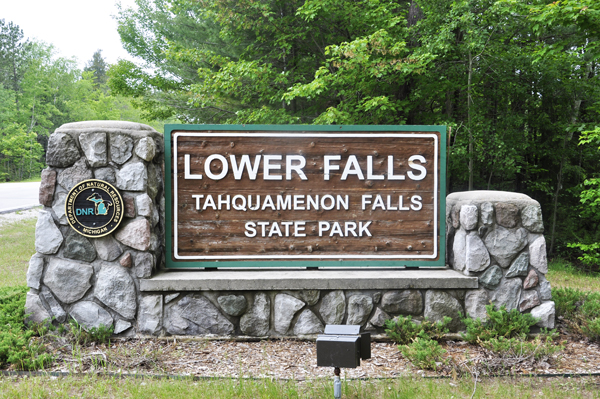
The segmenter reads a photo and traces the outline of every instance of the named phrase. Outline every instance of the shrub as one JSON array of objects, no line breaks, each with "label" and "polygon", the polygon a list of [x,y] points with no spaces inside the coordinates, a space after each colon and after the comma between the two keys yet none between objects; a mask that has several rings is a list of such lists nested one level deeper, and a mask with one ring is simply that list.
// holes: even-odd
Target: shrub
[{"label": "shrub", "polygon": [[582,333],[592,340],[599,341],[600,341],[600,318],[597,317],[583,324],[581,328]]},{"label": "shrub", "polygon": [[98,327],[93,327],[89,330],[85,330],[79,323],[72,318],[69,323],[69,332],[73,339],[76,344],[83,345],[87,345],[93,342],[100,344],[109,342],[114,330],[114,326],[108,327],[101,325]]},{"label": "shrub", "polygon": [[423,332],[419,336],[413,339],[412,343],[405,345],[401,345],[398,347],[404,357],[408,359],[414,366],[423,369],[430,369],[437,370],[437,363],[442,362],[442,355],[446,352],[437,341],[432,340],[425,336]]},{"label": "shrub", "polygon": [[433,322],[426,319],[419,323],[412,321],[412,316],[399,316],[385,322],[385,333],[397,343],[403,345],[408,344],[418,336],[420,336],[436,340],[441,339],[448,331],[447,325],[453,320],[449,317],[444,317],[442,321]]},{"label": "shrub", "polygon": [[477,341],[483,348],[507,358],[527,358],[531,357],[536,360],[540,360],[548,357],[564,349],[563,345],[556,345],[551,337],[542,338],[541,336],[537,336],[533,341],[526,341],[519,338],[506,338],[504,337],[492,338],[486,341]]},{"label": "shrub", "polygon": [[586,295],[585,293],[579,290],[570,288],[559,288],[557,289],[552,289],[552,299],[554,300],[556,309],[556,316],[558,317],[562,316],[563,317],[574,314],[578,306],[579,306],[584,302]]},{"label": "shrub", "polygon": [[507,311],[504,305],[499,310],[495,310],[493,304],[488,304],[486,308],[488,318],[484,323],[480,318],[472,319],[467,317],[462,320],[466,326],[466,333],[461,334],[466,341],[473,343],[479,340],[484,341],[499,337],[509,338],[514,337],[523,337],[530,332],[530,328],[539,321],[530,314],[524,314],[515,309]]}]

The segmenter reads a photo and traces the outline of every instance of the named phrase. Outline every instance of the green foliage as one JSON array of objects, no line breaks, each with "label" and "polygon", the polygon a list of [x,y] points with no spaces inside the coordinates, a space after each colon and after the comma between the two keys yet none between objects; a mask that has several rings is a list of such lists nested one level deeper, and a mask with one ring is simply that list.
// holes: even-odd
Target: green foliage
[{"label": "green foliage", "polygon": [[556,305],[556,316],[564,320],[571,331],[582,334],[595,341],[600,341],[600,292],[584,291],[568,288],[553,288],[552,295]]},{"label": "green foliage", "polygon": [[464,339],[469,342],[487,341],[493,339],[501,337],[508,338],[516,337],[523,338],[529,333],[531,327],[539,321],[528,313],[522,313],[515,309],[507,311],[504,305],[498,310],[494,310],[494,305],[490,304],[486,306],[487,319],[484,323],[480,318],[472,319],[467,317],[462,320],[466,326],[466,333],[462,334]]},{"label": "green foliage", "polygon": [[416,322],[412,321],[412,316],[398,316],[393,319],[386,320],[385,325],[385,333],[397,343],[403,345],[407,344],[414,340],[417,336],[428,337],[426,338],[437,340],[442,338],[448,331],[447,325],[453,320],[451,318],[446,316],[442,321],[434,322],[425,319],[420,322]]},{"label": "green foliage", "polygon": [[68,329],[66,330],[72,338],[73,342],[79,345],[87,345],[93,342],[98,344],[109,343],[114,330],[114,326],[107,327],[103,325],[97,327],[93,327],[87,330],[80,325],[73,319],[71,319],[68,325]]},{"label": "green foliage", "polygon": [[[28,370],[33,370],[41,368],[48,364],[52,361],[52,356],[44,351],[41,345],[33,343],[32,338],[35,334],[34,330],[25,328],[24,321],[25,316],[24,311],[27,287],[8,287],[6,288],[0,288],[0,366],[9,365],[17,369]],[[36,329],[44,329],[37,326]]]},{"label": "green foliage", "polygon": [[541,360],[561,351],[564,349],[564,345],[559,345],[554,342],[552,337],[548,336],[544,338],[539,336],[535,337],[532,341],[527,341],[520,338],[508,338],[500,336],[495,338],[491,338],[486,340],[479,340],[478,343],[481,347],[504,357],[514,358],[519,357],[531,357],[536,360]]},{"label": "green foliage", "polygon": [[411,343],[407,345],[400,345],[399,349],[403,356],[409,360],[414,366],[420,369],[428,369],[437,370],[437,363],[441,362],[443,354],[446,352],[437,341],[430,339],[423,334],[413,339]]}]

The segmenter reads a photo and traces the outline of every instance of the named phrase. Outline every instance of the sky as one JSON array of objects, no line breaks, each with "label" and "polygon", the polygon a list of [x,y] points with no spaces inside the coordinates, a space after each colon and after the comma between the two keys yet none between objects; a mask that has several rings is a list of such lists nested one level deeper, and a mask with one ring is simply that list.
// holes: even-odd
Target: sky
[{"label": "sky", "polygon": [[75,57],[80,68],[84,67],[87,61],[91,59],[96,50],[101,49],[106,62],[115,63],[119,58],[126,59],[132,59],[122,47],[117,30],[117,23],[112,16],[117,14],[117,3],[121,3],[125,9],[134,5],[134,0],[0,0],[0,19],[4,19],[7,24],[10,20],[22,29],[25,36],[31,39],[35,38],[53,45],[58,56],[69,58]]}]

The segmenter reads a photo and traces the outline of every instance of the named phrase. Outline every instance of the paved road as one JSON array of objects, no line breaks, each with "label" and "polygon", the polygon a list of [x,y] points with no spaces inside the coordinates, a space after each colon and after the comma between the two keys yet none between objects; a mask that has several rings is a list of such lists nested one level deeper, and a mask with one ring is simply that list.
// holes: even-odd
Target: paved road
[{"label": "paved road", "polygon": [[0,183],[0,213],[4,213],[21,209],[25,209],[39,205],[39,190],[40,182],[30,182],[26,183]]}]

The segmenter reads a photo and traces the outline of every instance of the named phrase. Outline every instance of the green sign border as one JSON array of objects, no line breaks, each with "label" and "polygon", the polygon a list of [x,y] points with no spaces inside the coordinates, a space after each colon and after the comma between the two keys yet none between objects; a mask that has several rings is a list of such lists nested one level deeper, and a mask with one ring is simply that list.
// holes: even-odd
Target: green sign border
[{"label": "green sign border", "polygon": [[[165,237],[166,251],[165,256],[167,269],[214,268],[224,268],[273,267],[277,268],[298,267],[440,267],[446,266],[446,154],[447,141],[446,126],[430,125],[413,126],[409,125],[207,125],[167,124],[165,128],[164,138],[165,150],[165,222],[166,233]],[[440,133],[440,171],[439,182],[440,186],[439,203],[439,227],[440,231],[439,260],[425,260],[411,261],[393,260],[371,261],[354,261],[350,260],[328,261],[297,260],[291,261],[221,261],[217,260],[203,261],[174,262],[171,258],[173,250],[172,235],[172,200],[171,196],[172,186],[172,154],[171,135],[173,131],[207,131],[205,130],[224,131],[239,131],[250,132],[254,131],[303,132],[398,132],[411,131]]]}]

